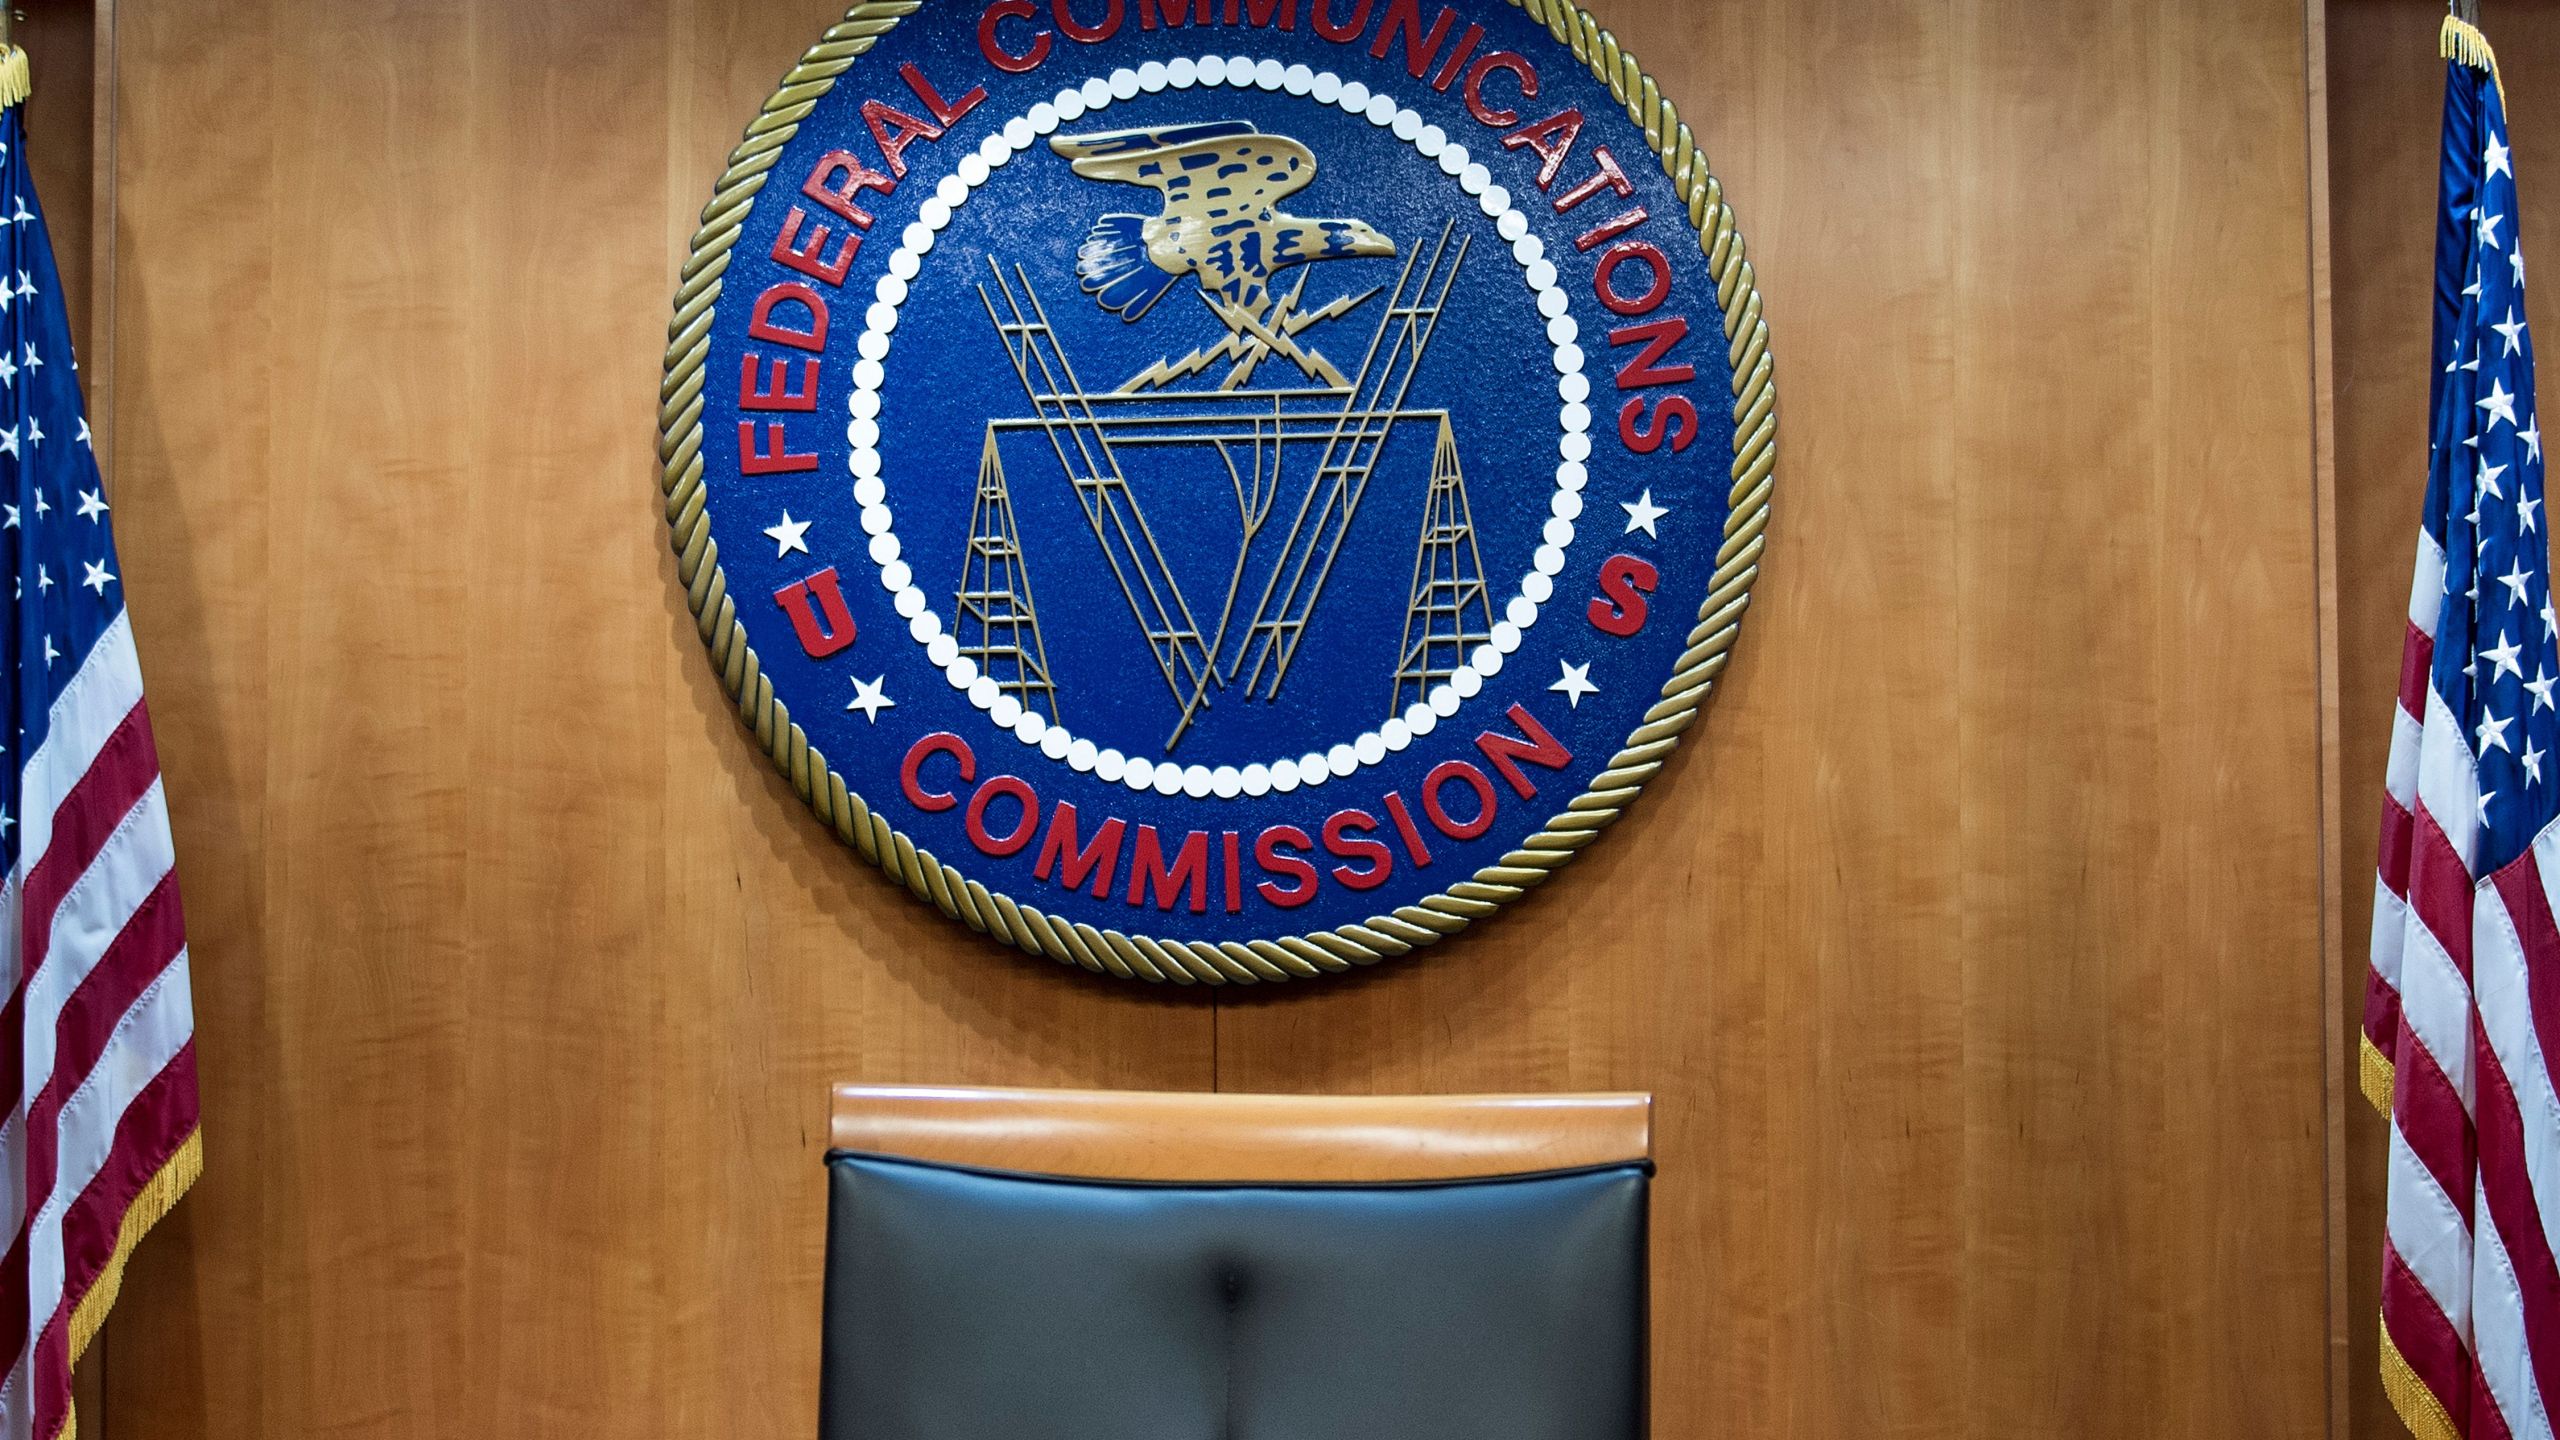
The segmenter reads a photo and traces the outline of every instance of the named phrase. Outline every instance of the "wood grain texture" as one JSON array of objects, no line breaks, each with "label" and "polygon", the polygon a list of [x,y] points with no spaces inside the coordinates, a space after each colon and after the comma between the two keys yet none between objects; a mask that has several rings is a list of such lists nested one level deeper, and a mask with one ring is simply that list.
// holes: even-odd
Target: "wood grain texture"
[{"label": "wood grain texture", "polygon": [[1783,472],[1766,579],[1728,695],[1618,835],[1507,921],[1403,974],[1220,1006],[1220,1081],[1255,1088],[1635,1087],[1657,1094],[1656,1423],[1660,1434],[2306,1436],[2326,1430],[2317,674],[2303,10],[2297,5],[2018,5],[1635,8],[1612,18],[1705,135],[1754,244],[1781,369]]},{"label": "wood grain texture", "polygon": [[649,502],[656,369],[672,277],[711,177],[774,80],[839,7],[819,1],[125,0],[115,8],[112,391],[120,525],[190,901],[209,1126],[207,1179],[142,1254],[106,1344],[106,1417],[118,1437],[806,1434],[813,1411],[829,1081],[1373,1093],[1641,1089],[1657,1094],[1654,1294],[1659,1434],[2308,1437],[2326,1426],[2318,689],[2304,8],[2286,1],[1779,0],[1603,7],[1698,130],[1741,211],[1771,315],[1785,424],[1772,557],[1725,695],[1619,831],[1515,912],[1428,957],[1282,994],[1191,997],[1102,984],[995,950],[894,891],[819,830],[735,722],[702,658]]},{"label": "wood grain texture", "polygon": [[[2444,70],[2435,39],[2443,9],[2417,0],[2331,0],[2329,11],[2330,178],[2336,356],[2341,766],[2345,795],[2338,853],[2345,896],[2341,984],[2350,1002],[2337,1040],[2352,1065],[2364,990],[2381,798],[2407,613],[2408,585],[2426,479],[2428,358]],[[2560,118],[2548,101],[2560,92],[2560,7],[2497,3],[2483,17],[2516,111],[2511,137],[2524,243],[2535,262],[2560,251]],[[2377,1371],[2379,1288],[2388,1128],[2359,1097],[2344,1106],[2350,1431],[2356,1440],[2386,1440],[2405,1433],[2380,1387]],[[2527,288],[2527,320],[2546,337],[2560,321],[2546,289]]]}]

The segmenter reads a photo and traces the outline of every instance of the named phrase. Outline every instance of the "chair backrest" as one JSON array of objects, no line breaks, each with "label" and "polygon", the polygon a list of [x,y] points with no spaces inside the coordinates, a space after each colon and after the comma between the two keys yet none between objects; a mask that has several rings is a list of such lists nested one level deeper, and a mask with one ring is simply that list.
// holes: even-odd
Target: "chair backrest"
[{"label": "chair backrest", "polygon": [[1644,1432],[1650,1098],[1639,1095],[1312,1097],[841,1086],[834,1094],[821,1440],[1496,1440],[1638,1440]]}]

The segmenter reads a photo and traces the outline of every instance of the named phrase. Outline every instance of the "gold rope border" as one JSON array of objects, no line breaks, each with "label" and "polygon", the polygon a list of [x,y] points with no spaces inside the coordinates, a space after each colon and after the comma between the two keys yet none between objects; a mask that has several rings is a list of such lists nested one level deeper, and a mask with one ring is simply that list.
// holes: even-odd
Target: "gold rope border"
[{"label": "gold rope border", "polygon": [[915,844],[850,790],[778,698],[747,639],[710,535],[701,455],[703,374],[715,304],[745,217],[783,148],[842,72],[923,0],[869,0],[853,5],[795,65],[749,126],[716,184],[679,277],[661,390],[661,484],[678,574],[702,639],[738,712],[806,803],[841,839],[946,914],[1009,945],[1094,972],[1161,982],[1252,983],[1337,973],[1423,948],[1488,915],[1543,881],[1618,817],[1667,758],[1725,667],[1759,570],[1774,483],[1775,397],[1767,328],[1743,238],[1689,126],[1613,35],[1571,0],[1510,0],[1588,65],[1639,127],[1682,196],[1714,275],[1732,369],[1734,437],[1729,516],[1709,590],[1672,675],[1639,725],[1588,788],[1517,849],[1439,895],[1335,930],[1246,942],[1204,942],[1133,935],[1054,917],[988,888]]}]

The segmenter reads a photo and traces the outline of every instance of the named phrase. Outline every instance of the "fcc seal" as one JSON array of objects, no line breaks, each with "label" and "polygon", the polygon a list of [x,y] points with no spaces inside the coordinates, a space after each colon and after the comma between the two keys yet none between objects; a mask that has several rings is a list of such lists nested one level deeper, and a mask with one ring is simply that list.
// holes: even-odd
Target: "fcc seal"
[{"label": "fcc seal", "polygon": [[1548,0],[955,0],[857,5],[791,72],[730,160],[692,247],[672,327],[662,421],[667,511],[691,608],[746,721],[826,823],[921,897],[1005,943],[1093,970],[1152,979],[1238,981],[1324,974],[1414,949],[1487,915],[1566,860],[1635,797],[1720,674],[1756,571],[1773,461],[1774,411],[1760,306],[1731,215],[1686,125],[1591,16]]}]

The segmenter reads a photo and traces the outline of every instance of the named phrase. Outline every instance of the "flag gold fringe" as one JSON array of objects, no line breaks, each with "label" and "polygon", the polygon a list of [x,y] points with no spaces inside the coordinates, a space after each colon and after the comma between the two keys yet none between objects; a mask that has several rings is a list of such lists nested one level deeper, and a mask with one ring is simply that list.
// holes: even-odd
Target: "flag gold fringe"
[{"label": "flag gold fringe", "polygon": [[2420,1379],[2393,1342],[2386,1324],[2382,1327],[2380,1345],[2380,1371],[2385,1393],[2415,1440],[2463,1440],[2440,1400]]},{"label": "flag gold fringe", "polygon": [[[194,1131],[137,1194],[122,1219],[115,1250],[74,1311],[70,1323],[71,1360],[76,1365],[105,1322],[119,1294],[127,1264],[143,1237],[170,1212],[201,1174],[203,1162],[200,1130]],[[55,1440],[77,1440],[77,1412],[68,1410]]]},{"label": "flag gold fringe", "polygon": [[26,100],[31,90],[31,73],[26,51],[15,46],[0,45],[0,111]]},{"label": "flag gold fringe", "polygon": [[2447,15],[2440,28],[2440,53],[2443,58],[2489,73],[2497,85],[2503,107],[2506,97],[2493,48],[2484,33],[2476,26],[2453,15]]},{"label": "flag gold fringe", "polygon": [[2392,1115],[2395,1079],[2395,1068],[2392,1061],[2382,1053],[2369,1037],[2359,1034],[2361,1092],[2369,1103],[2387,1119]]}]

